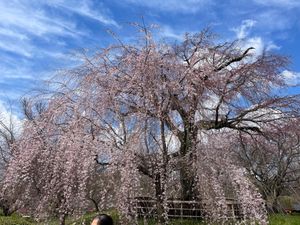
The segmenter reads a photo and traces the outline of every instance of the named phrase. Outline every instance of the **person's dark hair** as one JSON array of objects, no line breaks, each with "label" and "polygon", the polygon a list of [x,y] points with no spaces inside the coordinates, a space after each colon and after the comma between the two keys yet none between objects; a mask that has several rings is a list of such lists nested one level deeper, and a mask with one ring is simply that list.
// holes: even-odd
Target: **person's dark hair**
[{"label": "person's dark hair", "polygon": [[97,220],[97,225],[113,225],[113,221],[112,217],[106,214],[101,214],[97,216],[93,219],[96,220]]}]

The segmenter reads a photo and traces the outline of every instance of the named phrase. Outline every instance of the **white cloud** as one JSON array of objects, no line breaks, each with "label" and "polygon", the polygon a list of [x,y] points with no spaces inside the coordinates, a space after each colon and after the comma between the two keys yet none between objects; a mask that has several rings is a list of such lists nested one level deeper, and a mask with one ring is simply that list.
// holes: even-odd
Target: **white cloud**
[{"label": "white cloud", "polygon": [[268,9],[270,10],[265,10],[261,13],[256,16],[256,20],[258,21],[258,25],[262,28],[268,31],[273,31],[290,29],[293,24],[293,22],[297,17],[294,16],[294,14],[287,14],[282,12],[282,9]]},{"label": "white cloud", "polygon": [[[6,52],[10,52],[25,57],[31,57],[37,53],[48,51],[50,56],[53,48],[43,51],[36,47],[35,39],[40,38],[46,41],[51,42],[58,37],[64,37],[79,38],[88,35],[88,31],[80,29],[77,25],[76,20],[71,20],[66,16],[61,16],[64,14],[74,14],[93,19],[106,25],[120,26],[115,21],[108,16],[109,12],[101,3],[98,4],[99,8],[96,8],[91,0],[78,1],[70,0],[63,0],[41,1],[35,0],[29,1],[11,0],[9,1],[0,1],[0,48]],[[50,6],[53,10],[48,10]]]},{"label": "white cloud", "polygon": [[259,55],[261,55],[265,47],[265,45],[261,37],[257,36],[252,37],[248,37],[250,32],[250,29],[257,23],[255,20],[247,19],[248,20],[243,20],[240,26],[230,29],[236,33],[236,37],[239,41],[239,45],[242,49],[246,50],[247,48],[252,47],[255,49],[250,52],[253,53],[254,51],[254,57],[256,57]]},{"label": "white cloud", "polygon": [[177,39],[178,40],[182,40],[183,38],[183,34],[181,33],[176,32],[176,31],[169,26],[165,25],[161,28],[162,31],[161,36],[169,38]]},{"label": "white cloud", "polygon": [[282,48],[271,41],[269,41],[266,46],[266,51],[276,50],[280,50],[278,49]]},{"label": "white cloud", "polygon": [[119,27],[118,23],[110,17],[108,16],[109,12],[103,5],[103,4],[99,3],[100,7],[99,5],[97,9],[95,9],[93,2],[90,0],[79,1],[69,0],[52,0],[47,2],[48,5],[54,7],[60,7],[67,10],[78,14],[95,20],[106,25],[112,25],[118,27]]},{"label": "white cloud", "polygon": [[[0,1],[0,24],[2,32],[10,33],[11,35],[15,34],[14,37],[19,37],[23,36],[27,34],[39,36],[46,34],[51,34],[64,36],[67,35],[75,36],[78,35],[76,24],[74,23],[58,17],[51,17],[44,11],[42,7],[38,7],[35,5],[25,1],[20,1],[15,0],[11,1]],[[15,31],[12,33],[11,31]]]},{"label": "white cloud", "polygon": [[37,5],[35,0],[31,2],[27,1],[10,0],[12,1],[0,1],[0,40],[1,38],[0,46],[0,50],[17,54],[23,57],[30,57],[37,52],[45,52],[40,50],[40,48],[35,47],[35,43],[33,41],[34,37],[38,37],[46,40],[50,38],[49,35],[60,36],[69,36],[76,37],[82,34],[77,28],[75,23],[61,18],[57,16],[50,16],[45,12],[40,4]]},{"label": "white cloud", "polygon": [[14,31],[14,30],[1,27],[0,28],[0,35],[8,37],[10,37],[21,40],[29,40],[29,37],[25,34],[23,34],[17,31]]},{"label": "white cloud", "polygon": [[10,110],[5,105],[1,100],[0,103],[0,120],[3,124],[5,126],[12,129],[13,130],[15,134],[19,134],[21,132],[22,126],[22,120],[19,119],[17,115],[16,115]]},{"label": "white cloud", "polygon": [[247,48],[252,47],[255,49],[251,51],[253,53],[253,57],[255,58],[263,53],[263,51],[267,51],[276,50],[280,49],[280,46],[276,45],[273,41],[266,41],[260,36],[249,36],[250,30],[253,27],[257,24],[257,20],[246,19],[248,20],[243,20],[241,25],[237,27],[230,29],[232,30],[236,33],[236,37],[239,41],[239,45],[240,45],[242,49],[246,50]]},{"label": "white cloud", "polygon": [[20,55],[24,57],[31,57],[32,55],[32,46],[26,42],[20,41],[13,38],[11,39],[7,39],[1,38],[0,45],[0,51],[2,48],[2,50],[16,54]]},{"label": "white cloud", "polygon": [[1,76],[1,77],[0,81],[7,78],[14,79],[18,78],[19,79],[33,79],[31,71],[29,71],[25,68],[18,68],[20,67],[14,68],[8,68],[8,66],[4,66],[0,64]]},{"label": "white cloud", "polygon": [[[65,63],[74,64],[73,58],[66,54],[66,48],[65,43],[59,38],[78,40],[83,36],[88,35],[88,32],[79,28],[75,20],[70,20],[67,15],[72,13],[62,12],[53,8],[49,10],[50,7],[46,5],[46,1],[33,0],[29,1],[19,0],[0,1],[0,69],[1,73],[0,80],[3,91],[0,91],[0,99],[4,99],[8,98],[12,100],[19,99],[20,95],[24,94],[25,90],[31,88],[22,84],[25,83],[32,83],[36,78],[45,79],[43,68],[44,61],[53,63],[52,67]],[[87,5],[84,9],[82,5],[82,14],[89,11],[94,12]],[[74,1],[74,6],[79,6]],[[40,60],[43,63],[39,64]]]},{"label": "white cloud", "polygon": [[255,20],[247,19],[248,20],[243,20],[241,26],[231,29],[235,32],[236,32],[236,35],[238,39],[243,39],[248,36],[249,33],[251,28],[256,24],[256,21]]},{"label": "white cloud", "polygon": [[178,0],[151,0],[147,1],[143,0],[125,0],[125,2],[134,4],[139,5],[161,11],[175,12],[190,13],[194,13],[204,9],[208,6],[212,5],[214,1],[212,0],[184,0],[186,1]]},{"label": "white cloud", "polygon": [[295,72],[287,70],[284,70],[282,73],[282,75],[284,79],[288,85],[299,85],[300,83],[300,72]]},{"label": "white cloud", "polygon": [[245,39],[244,47],[245,49],[251,47],[255,48],[254,49],[255,55],[261,55],[263,52],[265,45],[264,47],[264,43],[261,37],[254,37],[250,38],[246,40]]},{"label": "white cloud", "polygon": [[262,51],[266,51],[277,50],[281,48],[272,42],[273,41],[266,42],[260,37],[256,36],[245,40],[244,45],[245,49],[250,47],[254,47],[254,51],[256,56],[260,55],[264,52]]},{"label": "white cloud", "polygon": [[256,1],[256,3],[268,6],[272,6],[285,7],[289,8],[298,7],[300,6],[300,1],[298,0],[254,0],[255,3]]},{"label": "white cloud", "polygon": [[267,41],[263,40],[263,38],[259,36],[253,36],[255,37],[251,37],[241,40],[240,40],[239,44],[241,47],[241,48],[245,50],[251,47],[255,48],[250,52],[253,53],[254,60],[257,56],[263,55],[261,54],[265,51],[277,50],[281,47],[275,44],[271,41]]}]

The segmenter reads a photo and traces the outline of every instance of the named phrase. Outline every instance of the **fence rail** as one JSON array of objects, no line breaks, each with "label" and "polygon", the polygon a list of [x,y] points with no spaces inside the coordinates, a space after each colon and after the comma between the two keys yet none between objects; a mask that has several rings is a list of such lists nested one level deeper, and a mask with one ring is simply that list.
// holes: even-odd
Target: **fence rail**
[{"label": "fence rail", "polygon": [[[168,218],[191,219],[202,219],[206,216],[205,211],[205,201],[189,201],[173,200],[169,200],[166,202],[168,209]],[[152,199],[135,199],[135,208],[137,213],[139,217],[145,217],[149,218],[154,217],[157,215],[156,201]],[[227,211],[226,218],[233,218],[237,219],[241,217],[241,213],[240,208],[238,202],[234,199],[226,199]]]}]

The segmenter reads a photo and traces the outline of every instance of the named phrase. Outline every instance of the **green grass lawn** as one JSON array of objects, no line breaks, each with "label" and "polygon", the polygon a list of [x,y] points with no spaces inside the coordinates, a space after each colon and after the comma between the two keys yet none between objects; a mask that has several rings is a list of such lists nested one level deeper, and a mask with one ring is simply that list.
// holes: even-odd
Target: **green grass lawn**
[{"label": "green grass lawn", "polygon": [[[24,218],[20,216],[16,215],[15,215],[8,217],[0,216],[0,225],[56,225],[58,224],[58,220],[53,219],[53,220],[45,222],[41,222],[39,223],[30,218]],[[300,225],[300,214],[294,215],[275,214],[270,216],[270,225]],[[89,225],[96,214],[97,213],[90,213],[78,218],[71,218],[67,219],[66,224],[69,225]],[[204,223],[188,220],[174,220],[169,224],[176,225],[193,225],[200,224],[204,225]],[[118,221],[118,217],[116,213],[112,212],[111,214],[114,219],[116,225],[120,224]],[[146,224],[151,225],[155,225],[154,221],[150,221]],[[141,220],[140,225],[144,224]]]},{"label": "green grass lawn", "polygon": [[24,218],[20,216],[15,214],[16,215],[14,215],[7,217],[0,215],[0,224],[3,225],[33,225],[35,224],[33,219],[29,218]]},{"label": "green grass lawn", "polygon": [[288,215],[281,214],[277,214],[275,215],[271,215],[270,218],[270,225],[300,225],[300,214]]}]

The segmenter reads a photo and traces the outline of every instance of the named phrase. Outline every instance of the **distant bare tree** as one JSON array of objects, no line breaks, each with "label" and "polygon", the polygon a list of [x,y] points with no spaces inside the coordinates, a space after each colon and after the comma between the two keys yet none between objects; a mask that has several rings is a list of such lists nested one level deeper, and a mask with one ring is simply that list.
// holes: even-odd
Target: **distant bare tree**
[{"label": "distant bare tree", "polygon": [[[12,159],[14,155],[14,151],[16,148],[16,142],[17,142],[22,129],[22,125],[18,118],[14,115],[11,110],[10,111],[6,111],[1,114],[0,111],[0,186],[4,177],[9,163]],[[42,115],[46,108],[45,104],[42,102],[33,102],[25,98],[21,100],[21,109],[24,117],[24,121],[33,121],[37,118]],[[10,215],[19,208],[14,204],[15,198],[8,198],[3,192],[0,196],[0,206],[5,216]]]},{"label": "distant bare tree", "polygon": [[278,211],[282,209],[278,202],[278,197],[285,191],[290,190],[288,189],[300,181],[300,136],[299,121],[294,119],[293,119],[274,129],[269,132],[264,134],[264,136],[251,136],[240,135],[238,148],[235,149],[239,159],[242,164],[249,172],[256,184],[259,188],[263,196],[267,201],[269,210]]},{"label": "distant bare tree", "polygon": [[[14,146],[15,143],[17,138],[18,126],[17,122],[12,113],[13,112],[0,112],[0,187],[2,181],[9,162],[10,161],[13,154]],[[0,196],[0,207],[2,210],[4,215],[9,215],[13,213],[15,211],[11,206],[10,202]]]}]

